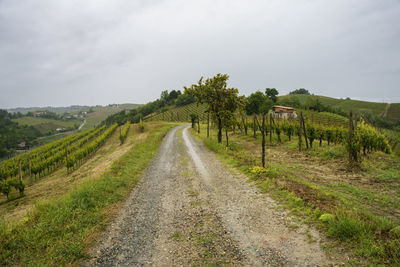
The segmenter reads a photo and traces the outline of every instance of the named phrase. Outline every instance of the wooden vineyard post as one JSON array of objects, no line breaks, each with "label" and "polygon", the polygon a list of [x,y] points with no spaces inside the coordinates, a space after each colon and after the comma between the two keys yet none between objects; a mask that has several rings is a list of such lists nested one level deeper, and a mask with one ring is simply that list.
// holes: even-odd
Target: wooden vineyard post
[{"label": "wooden vineyard post", "polygon": [[261,133],[262,131],[262,167],[265,168],[265,126],[266,114],[264,113],[263,112],[262,128]]},{"label": "wooden vineyard post", "polygon": [[349,116],[349,162],[352,167],[353,161],[353,128],[353,115],[352,111],[350,111]]},{"label": "wooden vineyard post", "polygon": [[256,114],[254,114],[253,119],[254,123],[253,121],[253,124],[254,138],[256,138],[256,132],[257,128],[256,123]]},{"label": "wooden vineyard post", "polygon": [[207,138],[209,138],[209,134],[210,122],[210,115],[208,112],[207,119]]},{"label": "wooden vineyard post", "polygon": [[303,131],[306,145],[307,150],[309,148],[307,136],[305,124],[304,119],[302,112],[301,113],[301,118]]},{"label": "wooden vineyard post", "polygon": [[22,172],[21,165],[21,161],[19,158],[18,163],[19,178],[19,179],[22,184]]},{"label": "wooden vineyard post", "polygon": [[22,196],[24,195],[24,186],[22,180],[22,172],[21,165],[21,161],[20,158],[18,162],[19,172],[19,178],[20,184],[18,189],[21,197]]},{"label": "wooden vineyard post", "polygon": [[69,170],[68,167],[68,157],[67,144],[65,147],[65,154],[67,169],[67,175]]},{"label": "wooden vineyard post", "polygon": [[298,133],[299,137],[299,152],[301,152],[302,148],[302,125],[301,114],[303,113],[300,113],[299,120],[299,129]]},{"label": "wooden vineyard post", "polygon": [[245,117],[244,123],[245,135],[247,136],[248,135],[247,120],[247,114]]},{"label": "wooden vineyard post", "polygon": [[356,112],[355,112],[354,125],[354,129],[357,129],[358,113]]},{"label": "wooden vineyard post", "polygon": [[270,113],[270,127],[269,131],[270,135],[270,146],[272,146],[272,113]]},{"label": "wooden vineyard post", "polygon": [[32,183],[32,178],[31,163],[30,154],[28,154],[28,158],[29,170],[30,179],[30,183]]}]

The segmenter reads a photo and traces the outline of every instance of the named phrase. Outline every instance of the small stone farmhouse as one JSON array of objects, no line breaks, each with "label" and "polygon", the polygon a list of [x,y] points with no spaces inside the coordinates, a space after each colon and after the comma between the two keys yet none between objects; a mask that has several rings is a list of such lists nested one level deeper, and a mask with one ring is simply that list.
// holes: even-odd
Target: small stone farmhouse
[{"label": "small stone farmhouse", "polygon": [[287,119],[290,118],[296,118],[297,116],[295,108],[275,105],[272,109],[272,114],[277,118]]}]

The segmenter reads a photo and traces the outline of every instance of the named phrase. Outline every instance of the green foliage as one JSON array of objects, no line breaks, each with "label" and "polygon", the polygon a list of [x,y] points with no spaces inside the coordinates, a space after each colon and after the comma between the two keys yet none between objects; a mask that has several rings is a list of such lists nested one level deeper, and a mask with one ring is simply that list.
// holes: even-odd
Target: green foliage
[{"label": "green foliage", "polygon": [[11,185],[5,180],[1,181],[0,182],[0,193],[4,194],[7,198],[8,200],[9,194],[11,191]]},{"label": "green foliage", "polygon": [[400,226],[397,226],[393,228],[390,230],[390,235],[396,238],[400,238]]},{"label": "green foliage", "polygon": [[21,162],[21,170],[25,175],[29,173],[29,158],[31,162],[31,170],[33,175],[43,175],[45,171],[49,172],[62,164],[65,159],[65,150],[67,146],[67,154],[85,145],[88,141],[97,136],[100,132],[104,130],[106,126],[104,126],[97,129],[95,128],[90,131],[83,132],[78,134],[66,137],[43,146],[38,147],[24,154],[20,154],[13,158],[1,162],[0,169],[0,181],[9,178],[18,176],[18,162]]},{"label": "green foliage", "polygon": [[323,213],[325,214],[320,215],[319,220],[323,222],[328,222],[332,221],[336,219],[335,215],[327,213]]},{"label": "green foliage", "polygon": [[262,177],[262,176],[266,175],[266,174],[268,170],[266,168],[259,166],[254,166],[250,168],[250,173],[257,177],[258,178]]},{"label": "green foliage", "polygon": [[31,126],[21,126],[11,120],[14,116],[6,111],[0,109],[0,158],[8,156],[14,152],[18,148],[18,144],[22,142],[26,142],[26,146],[30,147],[31,146],[36,144],[36,138],[42,135],[37,129]]},{"label": "green foliage", "polygon": [[194,113],[190,114],[191,124],[192,124],[192,128],[194,128],[196,123],[199,118],[200,117],[196,114],[192,114]]},{"label": "green foliage", "polygon": [[194,97],[189,94],[181,94],[177,99],[175,104],[179,107],[182,106],[188,105],[195,102],[195,101]]},{"label": "green foliage", "polygon": [[144,124],[144,123],[142,119],[140,119],[139,124],[139,128],[141,132],[144,132],[144,127],[145,129]]},{"label": "green foliage", "polygon": [[274,103],[278,102],[277,101],[277,97],[279,93],[275,88],[266,88],[265,91],[265,95]]},{"label": "green foliage", "polygon": [[303,88],[299,88],[301,89],[297,89],[295,90],[290,92],[289,94],[293,94],[291,95],[295,94],[310,95],[310,92],[307,90]]},{"label": "green foliage", "polygon": [[196,85],[195,83],[190,87],[185,87],[185,93],[191,94],[195,98],[197,103],[207,105],[211,116],[217,123],[219,131],[218,136],[218,142],[222,142],[222,129],[224,121],[228,121],[229,119],[235,111],[244,107],[246,98],[238,96],[238,89],[234,88],[227,88],[227,81],[230,77],[226,74],[218,74],[212,78],[209,78],[204,81],[202,76]]},{"label": "green foliage", "polygon": [[336,220],[332,220],[328,221],[328,235],[336,238],[340,240],[357,239],[361,239],[363,235],[368,234],[371,230],[371,226],[367,222],[363,221],[356,217],[343,212],[338,212],[337,217],[336,215]]},{"label": "green foliage", "polygon": [[123,144],[127,136],[128,130],[129,132],[130,124],[131,124],[130,121],[127,121],[124,128],[121,133],[119,139],[120,137],[120,141],[121,145]]},{"label": "green foliage", "polygon": [[81,161],[96,151],[107,139],[114,131],[118,126],[118,124],[114,124],[106,130],[105,130],[103,134],[96,138],[94,141],[87,145],[77,150],[73,151],[70,151],[73,153],[69,153],[68,158],[66,165],[67,169],[73,168]]},{"label": "green foliage", "polygon": [[247,103],[245,107],[246,113],[249,115],[267,113],[272,107],[274,103],[273,101],[260,91],[256,91],[256,92],[251,94],[247,99]]}]

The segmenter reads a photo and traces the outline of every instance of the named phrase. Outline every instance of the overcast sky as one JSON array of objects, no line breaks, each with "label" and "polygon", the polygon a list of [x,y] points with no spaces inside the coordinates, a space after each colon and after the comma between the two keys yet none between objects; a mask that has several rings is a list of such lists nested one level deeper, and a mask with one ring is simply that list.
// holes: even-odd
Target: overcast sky
[{"label": "overcast sky", "polygon": [[158,98],[162,90],[182,89],[184,85],[195,83],[201,76],[210,77],[218,73],[230,74],[229,86],[238,88],[241,94],[248,95],[256,90],[275,87],[282,95],[299,88],[305,88],[315,94],[343,98],[348,97],[383,102],[400,102],[400,0],[390,0],[201,0],[0,0],[0,108],[24,106],[66,106],[75,104],[90,105],[116,103],[145,103]]}]

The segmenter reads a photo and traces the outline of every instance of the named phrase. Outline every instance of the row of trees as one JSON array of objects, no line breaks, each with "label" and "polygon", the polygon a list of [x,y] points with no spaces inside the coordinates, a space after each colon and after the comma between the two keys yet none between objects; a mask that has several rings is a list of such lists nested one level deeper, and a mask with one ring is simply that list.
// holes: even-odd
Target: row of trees
[{"label": "row of trees", "polygon": [[[229,76],[225,74],[217,74],[215,77],[204,80],[203,77],[197,83],[185,88],[185,93],[192,95],[198,104],[207,104],[207,111],[216,124],[218,129],[218,142],[222,143],[222,129],[225,128],[227,144],[228,146],[228,131],[237,127],[243,129],[246,134],[249,127],[254,128],[254,137],[257,129],[261,130],[262,136],[263,165],[264,167],[265,144],[265,136],[270,132],[270,143],[272,140],[272,132],[276,133],[278,142],[281,142],[281,132],[286,133],[289,139],[294,135],[299,135],[299,149],[301,149],[302,134],[307,146],[312,148],[314,140],[319,140],[320,146],[323,140],[327,141],[328,145],[333,142],[346,144],[346,147],[350,155],[350,162],[358,159],[358,155],[361,151],[364,153],[379,150],[387,153],[391,153],[391,148],[384,136],[371,127],[365,124],[361,124],[357,129],[353,126],[349,129],[338,127],[318,125],[308,122],[306,125],[302,112],[297,120],[285,120],[281,122],[274,120],[271,113],[269,127],[266,121],[266,114],[277,100],[278,91],[274,88],[267,88],[264,93],[258,91],[250,95],[247,99],[243,96],[239,96],[237,88],[227,88],[227,81]],[[259,122],[256,115],[253,122],[247,122],[247,116],[244,115],[244,110],[248,114],[262,114],[262,123]],[[239,122],[236,118],[237,114],[241,114]],[[192,128],[194,123],[196,118],[192,118]],[[350,120],[353,124],[353,118],[351,114]]]},{"label": "row of trees", "polygon": [[157,112],[162,112],[166,110],[169,106],[173,105],[180,106],[184,106],[190,104],[194,102],[194,96],[184,93],[179,90],[172,90],[170,93],[166,90],[162,92],[160,98],[154,101],[148,103],[135,109],[128,111],[128,112],[124,110],[108,117],[103,123],[110,125],[117,123],[121,125],[125,124],[128,120],[134,123],[139,123],[141,119],[142,119],[148,115]]}]

